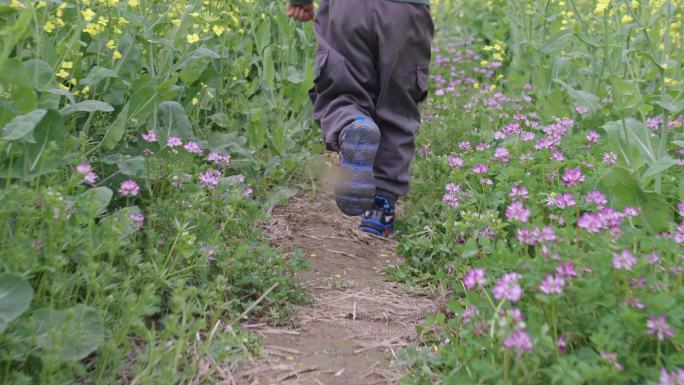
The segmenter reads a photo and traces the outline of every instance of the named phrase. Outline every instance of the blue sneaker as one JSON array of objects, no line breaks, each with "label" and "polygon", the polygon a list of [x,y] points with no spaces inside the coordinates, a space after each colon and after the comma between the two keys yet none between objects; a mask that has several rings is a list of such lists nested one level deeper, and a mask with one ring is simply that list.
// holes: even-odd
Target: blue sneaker
[{"label": "blue sneaker", "polygon": [[340,174],[335,187],[335,196],[337,205],[345,214],[353,216],[361,215],[373,206],[376,186],[373,171],[373,166],[380,141],[380,132],[378,126],[370,119],[364,116],[360,116],[345,128],[340,135]]},{"label": "blue sneaker", "polygon": [[368,233],[384,237],[388,237],[394,230],[394,225],[395,209],[388,199],[377,194],[374,199],[374,204],[371,209],[365,212],[359,230]]}]

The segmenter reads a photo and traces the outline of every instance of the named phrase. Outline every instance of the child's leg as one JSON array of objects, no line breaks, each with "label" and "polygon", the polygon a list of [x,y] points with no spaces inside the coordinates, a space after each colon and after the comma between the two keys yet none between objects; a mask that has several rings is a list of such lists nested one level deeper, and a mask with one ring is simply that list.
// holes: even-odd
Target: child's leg
[{"label": "child's leg", "polygon": [[392,200],[408,192],[410,178],[409,169],[415,150],[415,134],[420,126],[420,113],[417,105],[427,97],[428,70],[431,54],[431,43],[434,30],[428,6],[384,0],[370,0],[373,5],[373,21],[378,44],[378,59],[377,64],[379,91],[375,106],[374,118],[381,131],[381,140],[374,167],[376,182],[378,193],[386,196]]},{"label": "child's leg", "polygon": [[376,40],[372,32],[370,14],[372,1],[364,0],[321,0],[315,23],[316,38],[318,45],[314,78],[315,84],[310,93],[314,106],[314,119],[320,126],[326,147],[332,151],[339,151],[339,138],[341,131],[360,115],[371,117],[375,108],[374,104],[378,91],[378,75],[376,71]]}]

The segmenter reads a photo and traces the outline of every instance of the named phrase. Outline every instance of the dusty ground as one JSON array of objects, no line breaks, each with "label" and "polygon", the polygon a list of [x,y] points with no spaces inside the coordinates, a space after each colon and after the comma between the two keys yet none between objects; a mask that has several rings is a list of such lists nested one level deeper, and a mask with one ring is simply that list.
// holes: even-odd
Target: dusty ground
[{"label": "dusty ground", "polygon": [[336,207],[327,182],[314,198],[303,196],[293,198],[288,206],[273,210],[272,220],[267,226],[275,244],[282,247],[302,249],[311,266],[310,270],[301,273],[313,298],[313,303],[302,308],[291,327],[274,328],[263,324],[242,325],[262,335],[268,358],[244,365],[232,373],[229,383],[257,385],[282,384],[351,385],[396,384],[401,377],[401,370],[391,362],[397,351],[409,345],[421,345],[414,329],[427,315],[436,311],[436,297],[409,291],[401,286],[386,280],[385,271],[389,265],[399,263],[394,251],[396,241],[370,236],[356,231],[359,219],[343,216]]}]

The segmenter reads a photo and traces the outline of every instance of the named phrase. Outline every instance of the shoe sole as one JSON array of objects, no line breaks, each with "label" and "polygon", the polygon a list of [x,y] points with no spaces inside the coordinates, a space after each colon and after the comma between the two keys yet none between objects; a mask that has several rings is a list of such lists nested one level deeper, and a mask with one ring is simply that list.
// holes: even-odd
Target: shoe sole
[{"label": "shoe sole", "polygon": [[371,234],[378,236],[387,238],[393,233],[393,229],[386,229],[382,230],[382,231],[376,228],[368,226],[362,226],[364,225],[358,227],[359,231]]},{"label": "shoe sole", "polygon": [[340,153],[340,174],[335,189],[335,195],[337,206],[346,214],[352,216],[359,216],[372,207],[376,188],[373,170],[373,166],[380,142],[380,130],[372,121],[365,119],[352,122],[345,130],[343,143]]}]

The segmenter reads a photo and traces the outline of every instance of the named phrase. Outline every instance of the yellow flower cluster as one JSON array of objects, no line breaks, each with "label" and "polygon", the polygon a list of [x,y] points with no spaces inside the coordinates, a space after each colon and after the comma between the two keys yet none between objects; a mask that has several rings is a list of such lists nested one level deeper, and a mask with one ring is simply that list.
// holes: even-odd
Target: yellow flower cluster
[{"label": "yellow flower cluster", "polygon": [[[491,45],[487,45],[483,47],[483,50],[487,52],[491,52],[491,58],[496,61],[503,61],[503,56],[505,53],[505,46],[503,42],[498,41]],[[485,63],[483,66],[486,66],[486,61]]]}]

